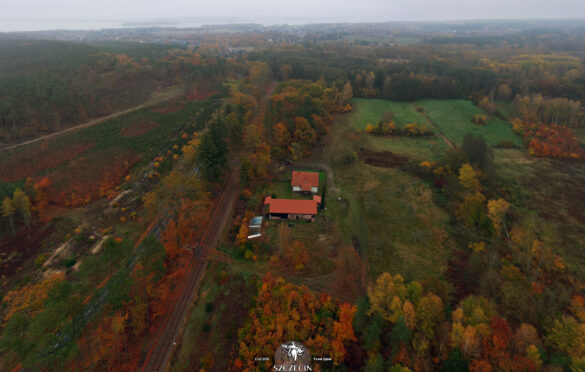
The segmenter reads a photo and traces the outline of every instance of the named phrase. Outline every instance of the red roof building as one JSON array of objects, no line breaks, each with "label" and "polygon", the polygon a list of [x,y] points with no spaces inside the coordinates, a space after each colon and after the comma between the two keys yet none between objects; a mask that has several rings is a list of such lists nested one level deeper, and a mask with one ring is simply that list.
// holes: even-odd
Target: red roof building
[{"label": "red roof building", "polygon": [[299,172],[293,171],[292,174],[291,185],[294,192],[308,192],[317,193],[319,186],[319,173],[313,172]]},{"label": "red roof building", "polygon": [[321,196],[316,196],[311,200],[281,199],[275,199],[269,196],[265,198],[264,205],[269,205],[269,219],[297,219],[310,220],[314,221],[317,214],[317,210],[318,206],[321,202]]}]

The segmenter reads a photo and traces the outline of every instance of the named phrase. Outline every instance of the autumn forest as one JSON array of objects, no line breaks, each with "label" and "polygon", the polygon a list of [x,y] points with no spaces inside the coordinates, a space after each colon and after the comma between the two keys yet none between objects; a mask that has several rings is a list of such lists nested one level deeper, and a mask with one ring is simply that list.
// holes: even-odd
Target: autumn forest
[{"label": "autumn forest", "polygon": [[[272,371],[276,349],[288,340],[303,343],[313,358],[311,366],[314,371],[472,371],[585,371],[585,38],[585,22],[480,21],[467,23],[426,23],[314,24],[303,26],[238,25],[194,28],[130,28],[80,36],[73,31],[0,33],[0,366],[2,371]],[[267,200],[286,199],[293,205],[319,200],[315,218],[276,219]],[[291,172],[317,172],[318,192],[295,192],[291,187]]]}]

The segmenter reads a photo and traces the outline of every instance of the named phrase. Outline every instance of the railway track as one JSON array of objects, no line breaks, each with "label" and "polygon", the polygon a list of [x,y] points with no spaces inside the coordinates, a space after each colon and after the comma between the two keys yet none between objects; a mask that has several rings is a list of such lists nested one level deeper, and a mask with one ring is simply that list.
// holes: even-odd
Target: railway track
[{"label": "railway track", "polygon": [[171,355],[174,349],[179,332],[185,321],[189,307],[196,293],[206,268],[209,250],[215,245],[227,221],[232,206],[238,193],[237,170],[233,171],[210,219],[206,229],[199,242],[200,251],[194,254],[187,271],[186,279],[179,290],[180,294],[165,319],[163,324],[152,345],[144,363],[142,371],[165,371]]}]

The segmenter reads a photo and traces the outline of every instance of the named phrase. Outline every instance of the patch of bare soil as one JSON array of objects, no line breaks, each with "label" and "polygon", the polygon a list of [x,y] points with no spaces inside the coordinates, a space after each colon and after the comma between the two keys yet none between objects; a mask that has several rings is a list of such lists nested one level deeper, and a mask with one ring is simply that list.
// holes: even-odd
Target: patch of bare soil
[{"label": "patch of bare soil", "polygon": [[359,153],[360,157],[366,164],[379,167],[390,168],[394,168],[401,167],[407,163],[408,157],[395,154],[389,151],[382,151],[378,152],[368,151],[363,151]]},{"label": "patch of bare soil", "polygon": [[0,258],[2,258],[0,265],[0,277],[11,277],[28,259],[36,254],[43,241],[56,231],[53,224],[32,226],[30,230],[25,229],[20,229],[15,236],[0,243]]},{"label": "patch of bare soil", "polygon": [[62,164],[69,162],[93,147],[96,144],[92,143],[81,143],[66,145],[62,147],[51,146],[47,143],[43,143],[27,151],[23,151],[4,156],[0,162],[0,179],[10,183],[19,180],[23,180],[29,177],[47,170],[52,169]]}]

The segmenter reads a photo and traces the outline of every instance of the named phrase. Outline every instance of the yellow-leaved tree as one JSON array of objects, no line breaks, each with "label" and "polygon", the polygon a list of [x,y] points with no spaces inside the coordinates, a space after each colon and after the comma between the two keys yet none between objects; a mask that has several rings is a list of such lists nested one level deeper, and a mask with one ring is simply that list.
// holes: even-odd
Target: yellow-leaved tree
[{"label": "yellow-leaved tree", "polygon": [[490,200],[487,205],[488,209],[488,216],[492,222],[494,226],[495,230],[498,235],[501,235],[501,229],[503,228],[507,238],[509,241],[509,235],[507,227],[505,221],[505,217],[510,205],[508,202],[501,198],[496,200]]}]

